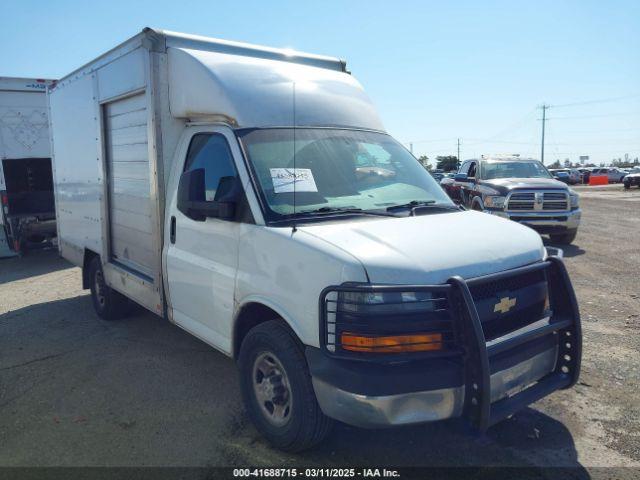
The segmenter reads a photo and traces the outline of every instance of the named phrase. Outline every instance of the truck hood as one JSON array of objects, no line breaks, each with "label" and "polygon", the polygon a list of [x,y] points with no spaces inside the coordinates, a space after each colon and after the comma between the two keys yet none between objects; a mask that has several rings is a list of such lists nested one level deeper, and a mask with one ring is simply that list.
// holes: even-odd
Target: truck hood
[{"label": "truck hood", "polygon": [[502,179],[481,180],[481,184],[492,188],[504,194],[505,194],[514,189],[562,189],[566,190],[567,188],[566,184],[560,181],[554,179],[540,178],[506,178]]},{"label": "truck hood", "polygon": [[363,220],[306,226],[298,226],[299,230],[323,240],[355,257],[363,266],[371,283],[404,284],[444,284],[451,276],[458,275],[465,279],[506,270],[540,261],[545,255],[540,235],[531,229],[514,222],[476,211],[466,211],[399,218],[374,218]]}]

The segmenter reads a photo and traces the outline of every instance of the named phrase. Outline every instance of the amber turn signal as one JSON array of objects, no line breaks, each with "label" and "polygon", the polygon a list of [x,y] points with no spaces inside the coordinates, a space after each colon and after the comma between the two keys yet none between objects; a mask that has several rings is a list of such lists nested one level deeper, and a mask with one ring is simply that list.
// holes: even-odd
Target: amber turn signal
[{"label": "amber turn signal", "polygon": [[442,334],[438,333],[421,333],[391,336],[365,336],[361,334],[347,332],[343,332],[341,336],[341,343],[342,349],[350,351],[377,353],[390,353],[417,352],[443,350],[442,338]]}]

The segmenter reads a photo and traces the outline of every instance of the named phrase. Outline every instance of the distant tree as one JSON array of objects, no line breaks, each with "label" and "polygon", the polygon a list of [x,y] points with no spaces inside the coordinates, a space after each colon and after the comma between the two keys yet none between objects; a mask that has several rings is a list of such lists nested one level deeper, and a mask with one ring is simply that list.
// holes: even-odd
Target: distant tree
[{"label": "distant tree", "polygon": [[460,165],[460,163],[457,157],[452,155],[446,156],[436,156],[436,168],[441,169],[446,172],[453,171],[453,170],[457,171]]},{"label": "distant tree", "polygon": [[549,165],[548,164],[548,168],[557,169],[557,168],[561,168],[561,164],[559,159],[557,160]]},{"label": "distant tree", "polygon": [[571,168],[572,165],[570,160],[569,159],[565,159],[564,163],[564,167],[567,168]]},{"label": "distant tree", "polygon": [[429,157],[425,155],[421,155],[418,159],[419,162],[425,169],[430,170],[431,167],[428,161]]}]

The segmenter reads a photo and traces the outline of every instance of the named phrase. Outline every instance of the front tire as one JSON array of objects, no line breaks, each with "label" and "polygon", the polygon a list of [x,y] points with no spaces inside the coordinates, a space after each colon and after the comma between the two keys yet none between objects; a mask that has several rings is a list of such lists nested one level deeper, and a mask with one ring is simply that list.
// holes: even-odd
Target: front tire
[{"label": "front tire", "polygon": [[97,314],[101,319],[109,321],[119,319],[125,316],[128,310],[129,304],[128,299],[107,285],[105,279],[100,258],[96,256],[92,260],[89,266],[89,274],[91,295],[94,308]]},{"label": "front tire", "polygon": [[573,230],[567,232],[563,234],[555,235],[550,235],[551,242],[554,243],[566,245],[571,244],[575,239],[577,235],[577,230]]},{"label": "front tire", "polygon": [[275,320],[262,323],[250,330],[242,343],[238,360],[240,377],[241,391],[245,407],[249,416],[259,432],[274,446],[284,451],[295,452],[307,449],[321,442],[330,431],[333,421],[322,413],[316,399],[305,357],[301,347],[290,330],[280,322]]}]

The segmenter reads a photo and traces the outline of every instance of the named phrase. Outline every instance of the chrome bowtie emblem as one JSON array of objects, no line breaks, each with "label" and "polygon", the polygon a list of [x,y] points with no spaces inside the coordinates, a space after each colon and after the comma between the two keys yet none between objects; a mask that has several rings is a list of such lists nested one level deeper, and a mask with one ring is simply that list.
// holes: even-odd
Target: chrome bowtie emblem
[{"label": "chrome bowtie emblem", "polygon": [[499,302],[495,304],[494,309],[494,313],[498,312],[504,314],[508,312],[511,308],[515,307],[517,302],[516,298],[502,297]]}]

